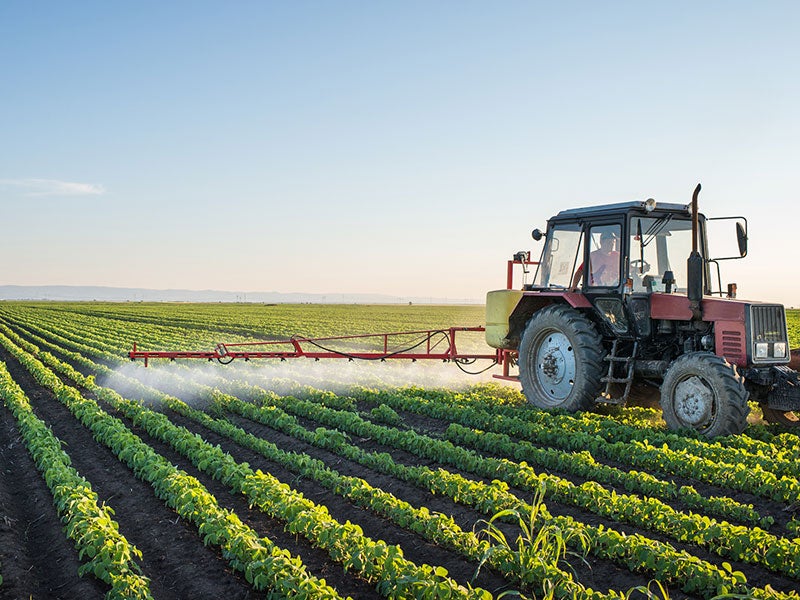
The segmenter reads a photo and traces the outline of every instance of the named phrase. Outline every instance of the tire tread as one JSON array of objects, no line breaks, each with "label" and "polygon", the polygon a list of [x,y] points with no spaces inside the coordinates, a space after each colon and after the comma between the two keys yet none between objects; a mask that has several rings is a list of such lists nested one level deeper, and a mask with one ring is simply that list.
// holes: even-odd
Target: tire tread
[{"label": "tire tread", "polygon": [[669,368],[662,383],[661,407],[665,421],[672,430],[681,428],[680,422],[674,414],[669,399],[664,395],[672,386],[672,379],[681,375],[684,369],[688,369],[694,365],[700,365],[699,369],[704,365],[713,370],[713,374],[721,380],[722,392],[719,396],[720,400],[720,408],[723,412],[721,420],[707,431],[702,433],[708,437],[737,434],[742,433],[747,426],[747,417],[750,411],[750,407],[748,403],[749,394],[744,385],[744,379],[736,370],[734,366],[727,362],[724,358],[708,352],[692,352],[678,357]]}]

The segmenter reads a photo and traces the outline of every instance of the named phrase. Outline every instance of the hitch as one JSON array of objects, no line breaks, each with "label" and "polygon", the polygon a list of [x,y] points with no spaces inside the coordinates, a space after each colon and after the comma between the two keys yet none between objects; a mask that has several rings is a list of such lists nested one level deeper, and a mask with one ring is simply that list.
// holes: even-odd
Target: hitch
[{"label": "hitch", "polygon": [[746,378],[753,383],[770,388],[765,397],[765,403],[768,408],[776,411],[789,412],[800,411],[800,378],[797,371],[785,365],[772,366],[767,369],[750,369],[746,374]]}]

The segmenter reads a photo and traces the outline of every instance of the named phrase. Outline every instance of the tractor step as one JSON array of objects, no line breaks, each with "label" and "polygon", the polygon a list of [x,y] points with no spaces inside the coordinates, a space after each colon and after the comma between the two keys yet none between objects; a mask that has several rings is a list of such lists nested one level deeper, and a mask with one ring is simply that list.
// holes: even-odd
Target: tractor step
[{"label": "tractor step", "polygon": [[[604,357],[604,361],[608,362],[608,370],[606,375],[601,378],[601,382],[605,384],[605,389],[596,400],[596,402],[618,405],[625,405],[629,396],[633,380],[635,360],[638,352],[638,342],[634,342],[630,356],[621,356],[618,354],[619,344],[619,340],[615,339],[612,344],[611,352]],[[616,397],[612,394],[612,384],[626,384],[622,396]],[[624,377],[615,376],[614,369],[615,364],[625,365],[626,369]]]}]

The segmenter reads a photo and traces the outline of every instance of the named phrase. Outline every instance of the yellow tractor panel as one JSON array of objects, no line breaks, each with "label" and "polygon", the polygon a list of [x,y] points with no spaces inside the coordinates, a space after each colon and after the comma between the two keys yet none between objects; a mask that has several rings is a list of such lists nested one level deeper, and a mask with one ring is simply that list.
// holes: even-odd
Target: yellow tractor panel
[{"label": "yellow tractor panel", "polygon": [[488,345],[495,348],[506,348],[507,343],[506,338],[509,332],[509,317],[523,296],[523,292],[519,290],[505,290],[488,291],[486,302],[486,323],[485,338]]}]

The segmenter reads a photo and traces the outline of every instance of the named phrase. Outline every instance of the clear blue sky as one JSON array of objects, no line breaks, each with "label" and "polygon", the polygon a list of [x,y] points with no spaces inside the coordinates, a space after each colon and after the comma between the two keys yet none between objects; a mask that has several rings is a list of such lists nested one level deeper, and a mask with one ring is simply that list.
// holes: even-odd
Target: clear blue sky
[{"label": "clear blue sky", "polygon": [[1,284],[62,284],[290,292],[357,293],[474,298],[504,285],[505,260],[517,249],[540,249],[530,238],[531,229],[562,208],[651,197],[669,202],[688,202],[695,184],[702,181],[701,209],[708,214],[746,214],[750,221],[750,257],[724,265],[723,279],[738,281],[741,296],[800,305],[800,283],[793,258],[800,207],[800,3],[796,2],[234,2],[7,2],[0,3],[0,197],[3,219]]}]

